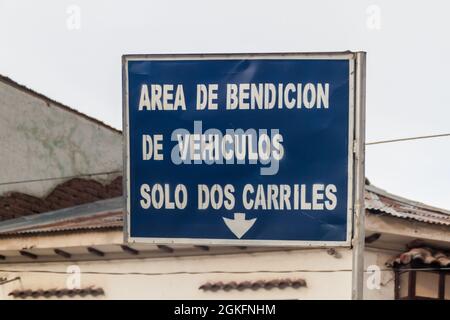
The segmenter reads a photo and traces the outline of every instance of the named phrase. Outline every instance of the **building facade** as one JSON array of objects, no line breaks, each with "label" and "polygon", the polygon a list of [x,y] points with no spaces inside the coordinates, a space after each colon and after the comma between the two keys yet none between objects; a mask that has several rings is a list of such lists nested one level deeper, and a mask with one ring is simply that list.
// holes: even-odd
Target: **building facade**
[{"label": "building facade", "polygon": [[[2,171],[0,193],[0,299],[351,299],[352,259],[351,249],[343,248],[309,249],[278,247],[196,246],[178,245],[128,244],[123,242],[122,163],[122,137],[120,132],[18,84],[8,78],[0,77],[0,145],[3,151],[0,160]],[[450,266],[450,212],[396,196],[374,186],[366,181],[366,215],[365,280],[364,299],[450,299],[450,276],[447,271]],[[87,176],[78,176],[87,173],[103,173]]]}]

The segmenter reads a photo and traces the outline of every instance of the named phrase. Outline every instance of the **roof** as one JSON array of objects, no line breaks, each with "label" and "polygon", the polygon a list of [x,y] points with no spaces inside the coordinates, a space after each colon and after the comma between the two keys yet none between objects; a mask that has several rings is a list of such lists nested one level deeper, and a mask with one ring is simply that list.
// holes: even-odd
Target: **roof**
[{"label": "roof", "polygon": [[120,229],[123,227],[123,201],[122,197],[117,197],[111,199],[103,200],[64,209],[12,219],[4,222],[0,224],[0,235],[4,236],[15,235],[26,235],[53,232],[61,232],[87,230],[109,229],[113,228]]},{"label": "roof", "polygon": [[95,297],[100,295],[104,295],[104,289],[97,287],[89,287],[85,288],[76,289],[58,288],[47,289],[33,290],[26,289],[18,290],[14,290],[7,295],[17,298],[36,298],[45,297],[43,298],[59,297],[70,296],[68,297],[80,296],[82,297],[90,295]]},{"label": "roof", "polygon": [[274,279],[272,280],[243,281],[238,282],[234,281],[223,282],[221,281],[212,282],[208,282],[200,286],[199,289],[205,291],[213,291],[213,292],[221,290],[225,291],[236,290],[242,291],[247,289],[256,290],[262,289],[269,290],[274,288],[283,289],[290,287],[296,289],[302,287],[306,287],[307,285],[305,279]]},{"label": "roof", "polygon": [[0,74],[0,81],[9,85],[17,89],[25,92],[39,99],[41,99],[48,103],[54,104],[56,106],[60,108],[84,118],[88,120],[104,127],[110,130],[121,134],[121,131],[95,118],[91,117],[72,108],[59,102],[52,99],[27,87],[16,82],[8,77],[4,76]]},{"label": "roof", "polygon": [[428,247],[416,247],[410,249],[407,251],[402,253],[386,263],[388,266],[395,267],[400,267],[405,265],[416,264],[418,263],[423,265],[427,265],[441,267],[450,267],[450,256],[449,252],[445,252],[441,250]]},{"label": "roof", "polygon": [[368,212],[372,214],[393,216],[393,217],[418,221],[425,223],[450,226],[450,211],[434,207],[418,202],[394,195],[372,185],[366,185],[365,202],[365,206]]},{"label": "roof", "polygon": [[[78,186],[75,188],[68,182],[69,187],[66,191],[67,195],[61,190],[57,193],[60,203],[65,205],[79,203],[79,205],[38,214],[26,215],[0,223],[0,236],[76,231],[89,231],[103,229],[121,229],[123,225],[123,202],[121,186],[121,177],[117,177],[111,184],[102,187],[100,183],[90,180],[71,182]],[[374,186],[366,185],[365,203],[368,214],[381,215],[387,215],[402,219],[412,220],[430,224],[450,225],[450,211],[436,208],[396,196]],[[88,203],[89,199],[99,199],[103,197],[111,198]],[[4,200],[0,199],[0,216],[3,211],[1,207]]]},{"label": "roof", "polygon": [[105,185],[93,179],[88,179],[74,178],[60,184],[53,189],[46,197],[42,198],[35,197],[30,195],[18,192],[10,192],[0,197],[0,221],[6,220],[67,208],[111,198],[122,196],[122,177],[119,176]]}]

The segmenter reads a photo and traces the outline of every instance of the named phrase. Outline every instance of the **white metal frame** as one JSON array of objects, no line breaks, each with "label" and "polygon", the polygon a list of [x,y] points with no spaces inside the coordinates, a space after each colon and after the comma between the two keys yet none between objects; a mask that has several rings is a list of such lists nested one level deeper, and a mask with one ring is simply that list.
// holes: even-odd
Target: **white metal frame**
[{"label": "white metal frame", "polygon": [[[123,111],[124,166],[125,173],[123,182],[124,190],[125,213],[124,220],[124,241],[128,243],[178,244],[209,245],[282,246],[311,247],[349,247],[353,244],[351,240],[356,231],[352,229],[353,220],[353,209],[361,206],[354,203],[355,183],[361,177],[353,177],[360,172],[354,171],[354,152],[357,145],[361,140],[355,137],[355,127],[364,129],[364,123],[354,123],[361,121],[355,115],[355,102],[357,98],[355,92],[355,72],[357,53],[349,52],[335,52],[331,53],[275,53],[241,54],[161,54],[139,55],[123,55],[122,61]],[[225,60],[234,59],[267,60],[274,59],[325,60],[349,60],[349,117],[348,150],[348,179],[347,218],[347,237],[345,241],[300,241],[278,240],[252,240],[230,239],[208,239],[186,238],[160,238],[130,237],[130,198],[129,194],[130,188],[130,168],[128,112],[129,108],[128,83],[128,61],[185,60]]]}]

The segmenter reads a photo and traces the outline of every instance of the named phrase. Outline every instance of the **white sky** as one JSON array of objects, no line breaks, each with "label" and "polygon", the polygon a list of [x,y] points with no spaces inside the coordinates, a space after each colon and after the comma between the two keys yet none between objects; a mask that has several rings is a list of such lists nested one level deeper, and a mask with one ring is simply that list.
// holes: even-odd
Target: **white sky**
[{"label": "white sky", "polygon": [[[367,141],[450,132],[450,81],[448,76],[450,72],[450,20],[448,16],[450,5],[447,1],[338,1],[334,0],[282,1],[203,0],[117,1],[45,1],[0,0],[0,73],[41,93],[121,129],[121,55],[125,53],[197,53],[220,52],[282,52],[363,50],[368,52],[367,81]],[[373,146],[368,146],[366,156],[366,174],[373,184],[396,194],[450,210],[450,138],[435,139]],[[77,5],[81,11],[80,29],[71,30],[66,26],[69,15],[66,11],[70,5]]]}]

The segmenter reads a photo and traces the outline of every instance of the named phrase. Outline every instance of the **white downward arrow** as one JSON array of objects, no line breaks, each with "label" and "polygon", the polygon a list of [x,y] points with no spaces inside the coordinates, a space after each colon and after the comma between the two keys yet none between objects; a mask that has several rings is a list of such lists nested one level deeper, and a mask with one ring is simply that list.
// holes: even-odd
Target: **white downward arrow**
[{"label": "white downward arrow", "polygon": [[223,217],[224,222],[231,231],[236,237],[240,239],[254,224],[257,219],[255,218],[249,220],[245,220],[245,213],[234,213],[234,219],[231,219]]}]

